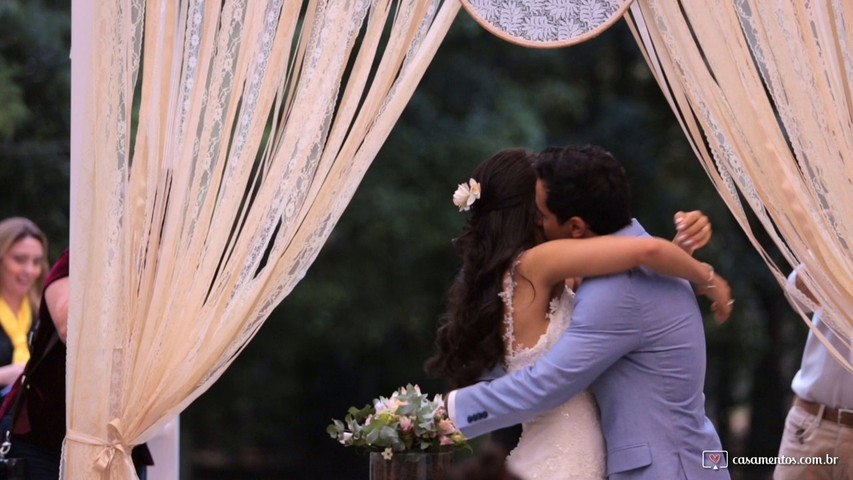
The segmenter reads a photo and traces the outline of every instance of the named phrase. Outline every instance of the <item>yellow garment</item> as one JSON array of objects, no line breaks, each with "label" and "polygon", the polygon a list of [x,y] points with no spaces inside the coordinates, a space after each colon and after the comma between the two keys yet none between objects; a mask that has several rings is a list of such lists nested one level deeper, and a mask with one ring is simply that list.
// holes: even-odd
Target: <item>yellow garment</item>
[{"label": "yellow garment", "polygon": [[32,320],[32,315],[29,300],[25,298],[22,302],[17,315],[15,314],[2,296],[0,296],[0,324],[12,343],[13,349],[12,364],[24,364],[30,359],[30,353],[27,342],[28,333],[30,329]]}]

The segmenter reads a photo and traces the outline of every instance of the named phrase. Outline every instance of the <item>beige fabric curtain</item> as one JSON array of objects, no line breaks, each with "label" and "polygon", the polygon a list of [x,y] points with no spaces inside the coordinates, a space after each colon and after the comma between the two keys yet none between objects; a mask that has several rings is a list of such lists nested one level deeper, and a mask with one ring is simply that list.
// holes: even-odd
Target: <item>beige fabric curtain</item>
[{"label": "beige fabric curtain", "polygon": [[304,276],[403,109],[459,9],[459,2],[435,0],[107,0],[77,0],[73,3],[71,210],[71,298],[68,347],[68,429],[63,467],[64,478],[134,478],[129,448],[146,440],[213,384],[257,331],[264,319]]},{"label": "beige fabric curtain", "polygon": [[[637,41],[695,151],[725,202],[781,284],[793,265],[804,264],[802,278],[828,313],[825,320],[848,345],[853,335],[853,90],[853,2],[837,0],[810,1],[802,0],[636,0],[627,16]],[[776,265],[747,219],[746,210],[752,210],[766,233],[782,254],[788,265]],[[837,352],[827,345],[838,360],[853,372],[849,352]],[[804,314],[805,323],[815,328]]]}]

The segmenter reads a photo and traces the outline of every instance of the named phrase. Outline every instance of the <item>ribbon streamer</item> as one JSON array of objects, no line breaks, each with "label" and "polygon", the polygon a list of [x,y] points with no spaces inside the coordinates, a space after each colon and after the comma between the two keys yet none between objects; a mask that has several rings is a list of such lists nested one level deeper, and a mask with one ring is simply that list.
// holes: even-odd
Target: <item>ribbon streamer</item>
[{"label": "ribbon streamer", "polygon": [[68,429],[66,437],[67,440],[102,448],[94,459],[94,468],[100,473],[108,471],[117,451],[121,452],[125,457],[125,463],[129,460],[130,449],[125,440],[121,430],[121,423],[119,419],[115,418],[107,424],[107,434],[108,442],[102,439],[88,434]]}]

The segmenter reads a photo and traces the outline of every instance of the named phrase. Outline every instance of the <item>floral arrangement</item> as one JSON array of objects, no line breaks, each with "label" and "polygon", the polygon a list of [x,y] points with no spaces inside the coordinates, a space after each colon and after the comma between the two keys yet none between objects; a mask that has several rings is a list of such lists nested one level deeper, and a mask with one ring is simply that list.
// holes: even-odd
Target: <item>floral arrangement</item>
[{"label": "floral arrangement", "polygon": [[382,451],[385,459],[391,459],[395,452],[434,452],[469,446],[464,436],[449,419],[441,395],[436,395],[431,402],[427,395],[422,393],[418,386],[409,384],[396,390],[389,398],[381,397],[374,399],[373,404],[360,409],[351,406],[343,421],[335,419],[326,429],[330,436],[346,446],[356,446],[375,451]]}]

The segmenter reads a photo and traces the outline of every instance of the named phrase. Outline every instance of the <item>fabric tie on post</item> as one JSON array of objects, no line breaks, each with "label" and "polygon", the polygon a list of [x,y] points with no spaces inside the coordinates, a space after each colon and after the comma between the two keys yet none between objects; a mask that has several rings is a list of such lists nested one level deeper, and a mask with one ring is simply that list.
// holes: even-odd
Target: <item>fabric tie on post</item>
[{"label": "fabric tie on post", "polygon": [[94,460],[93,466],[98,473],[103,473],[108,472],[117,451],[124,455],[124,461],[132,471],[133,469],[132,461],[130,455],[131,448],[127,444],[123,436],[121,429],[121,424],[120,419],[116,418],[107,424],[107,441],[91,435],[69,429],[65,438],[69,441],[95,446],[101,448]]}]

